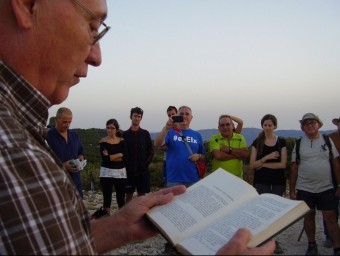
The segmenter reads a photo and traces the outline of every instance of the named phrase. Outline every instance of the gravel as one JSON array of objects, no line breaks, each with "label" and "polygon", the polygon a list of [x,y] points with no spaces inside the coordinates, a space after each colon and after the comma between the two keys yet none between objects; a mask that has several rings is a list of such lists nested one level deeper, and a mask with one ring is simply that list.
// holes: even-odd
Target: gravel
[{"label": "gravel", "polygon": [[[170,255],[171,253],[165,251],[166,240],[160,235],[146,240],[142,242],[131,243],[107,253],[106,255]],[[298,239],[303,226],[303,220],[300,220],[279,234],[276,238],[284,252],[285,253],[280,255],[304,255],[307,248],[307,238],[304,232],[299,242]],[[324,241],[322,218],[320,212],[317,212],[316,219],[316,238],[320,255],[333,255],[333,249],[322,247],[323,239]],[[91,214],[97,209],[102,206],[102,196],[100,192],[93,193],[90,191],[88,192],[84,191],[84,202]],[[113,194],[112,205],[112,210],[116,212],[117,208],[115,194]]]}]

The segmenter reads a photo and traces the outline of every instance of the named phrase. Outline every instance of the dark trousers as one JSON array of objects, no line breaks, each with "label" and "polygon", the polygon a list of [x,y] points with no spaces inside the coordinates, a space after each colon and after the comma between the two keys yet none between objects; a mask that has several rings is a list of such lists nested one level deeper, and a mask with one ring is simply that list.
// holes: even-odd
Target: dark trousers
[{"label": "dark trousers", "polygon": [[72,180],[76,187],[81,197],[82,199],[83,197],[83,192],[81,178],[80,172],[74,172],[76,173],[70,172],[69,173],[69,174],[72,179]]},{"label": "dark trousers", "polygon": [[163,169],[162,167],[163,182],[163,186],[165,187],[167,183],[167,179],[166,166],[166,162],[167,161],[163,160],[163,167],[162,165]]},{"label": "dark trousers", "polygon": [[258,184],[253,185],[259,194],[268,193],[275,194],[281,196],[283,196],[285,192],[285,186],[283,185],[270,185]]},{"label": "dark trousers", "polygon": [[111,178],[101,177],[100,180],[101,187],[103,195],[103,207],[106,208],[110,208],[111,206],[112,199],[113,187],[115,188],[116,193],[116,197],[117,203],[119,208],[123,207],[125,203],[125,191],[126,179],[122,178]]}]

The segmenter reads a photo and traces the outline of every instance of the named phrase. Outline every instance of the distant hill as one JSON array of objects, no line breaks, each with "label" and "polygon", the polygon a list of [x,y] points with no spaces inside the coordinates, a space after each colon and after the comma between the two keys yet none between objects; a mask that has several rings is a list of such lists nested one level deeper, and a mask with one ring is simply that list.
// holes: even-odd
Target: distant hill
[{"label": "distant hill", "polygon": [[[89,162],[96,163],[101,163],[101,158],[99,152],[99,142],[100,138],[107,136],[106,129],[93,128],[89,129],[82,129],[76,128],[78,129],[72,129],[77,132],[83,145],[85,149],[85,154]],[[257,128],[243,128],[242,133],[245,137],[248,146],[250,146],[253,141],[261,130]],[[298,130],[277,130],[276,133],[280,136],[288,138],[288,137],[295,138],[302,136],[302,131]],[[211,136],[218,133],[218,129],[203,129],[199,130],[205,142],[209,141]],[[150,133],[153,141],[158,133]],[[327,131],[321,131],[321,133],[329,133],[333,130],[329,130]]]},{"label": "distant hill", "polygon": [[[262,129],[254,128],[243,128],[242,131],[242,136],[243,134],[246,140],[247,144],[248,145],[252,145],[251,144],[261,130]],[[300,130],[276,130],[275,132],[278,136],[287,137],[298,138],[302,136],[303,132]],[[209,141],[211,136],[219,132],[218,131],[217,129],[203,129],[197,131],[200,132],[202,136],[204,141]],[[151,138],[154,139],[158,133],[151,133]],[[333,132],[333,130],[330,130],[326,131],[319,131],[322,133],[329,133]]]}]

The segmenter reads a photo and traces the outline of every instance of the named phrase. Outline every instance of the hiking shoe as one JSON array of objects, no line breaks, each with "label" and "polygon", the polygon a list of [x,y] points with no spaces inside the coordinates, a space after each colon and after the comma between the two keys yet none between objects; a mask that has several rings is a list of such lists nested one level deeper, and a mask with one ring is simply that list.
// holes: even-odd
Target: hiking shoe
[{"label": "hiking shoe", "polygon": [[274,251],[274,254],[283,254],[284,252],[284,251],[280,245],[279,242],[276,241],[275,244],[276,242],[276,247]]},{"label": "hiking shoe", "polygon": [[332,248],[332,244],[329,238],[326,238],[323,243],[323,247],[328,248]]},{"label": "hiking shoe", "polygon": [[318,252],[317,244],[310,244],[309,243],[308,248],[305,254],[306,255],[319,255]]}]

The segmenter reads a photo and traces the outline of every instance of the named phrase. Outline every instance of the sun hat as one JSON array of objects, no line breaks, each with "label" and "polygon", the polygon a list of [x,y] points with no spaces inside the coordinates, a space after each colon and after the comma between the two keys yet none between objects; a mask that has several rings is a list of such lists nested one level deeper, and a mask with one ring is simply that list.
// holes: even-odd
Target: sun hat
[{"label": "sun hat", "polygon": [[303,124],[305,120],[316,120],[320,125],[321,128],[323,124],[323,123],[318,116],[312,113],[307,113],[304,115],[303,116],[301,120],[299,120],[302,126],[302,124]]},{"label": "sun hat", "polygon": [[332,122],[334,125],[338,125],[339,121],[340,121],[340,117],[338,118],[334,118],[332,121]]}]

